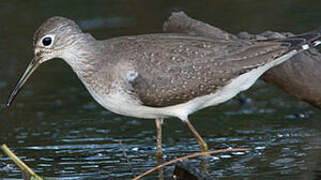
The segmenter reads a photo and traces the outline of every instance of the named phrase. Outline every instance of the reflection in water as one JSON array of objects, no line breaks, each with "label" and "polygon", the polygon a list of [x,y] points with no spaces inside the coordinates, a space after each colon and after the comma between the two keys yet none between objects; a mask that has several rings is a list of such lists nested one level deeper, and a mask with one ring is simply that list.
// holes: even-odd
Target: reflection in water
[{"label": "reflection in water", "polygon": [[[99,106],[89,95],[67,65],[59,61],[53,61],[45,64],[35,73],[11,108],[0,110],[0,143],[6,143],[23,160],[39,174],[51,177],[68,177],[72,179],[128,179],[148,169],[157,165],[155,158],[155,132],[154,121],[129,118],[113,114]],[[0,68],[0,104],[4,103],[14,83],[25,67],[31,56],[31,36],[36,29],[48,16],[63,15],[76,20],[97,38],[101,39],[124,34],[137,34],[161,31],[161,24],[173,9],[183,10],[194,17],[234,32],[245,30],[253,32],[269,30],[301,32],[319,26],[320,13],[317,2],[301,1],[247,1],[241,2],[224,0],[220,1],[197,1],[193,2],[167,1],[106,1],[102,2],[93,0],[89,3],[57,0],[51,2],[37,1],[33,3],[6,1],[0,2],[0,18],[3,25],[0,29]],[[212,149],[232,147],[241,147],[252,148],[251,152],[240,152],[217,154],[211,157],[208,168],[210,175],[224,179],[257,178],[311,179],[320,177],[321,132],[320,111],[285,94],[266,84],[258,83],[255,87],[235,99],[217,107],[206,109],[191,116],[191,120]],[[165,160],[198,152],[199,148],[193,137],[183,124],[178,119],[170,119],[165,122],[163,129],[163,141]],[[0,178],[20,178],[20,172],[6,156],[0,154]],[[169,178],[173,171],[173,166],[164,168],[164,175]],[[201,159],[193,159],[189,161],[196,167],[200,167]],[[120,143],[120,140],[128,157],[124,156]],[[156,171],[149,178],[153,179],[158,175]],[[261,13],[269,9],[269,13]],[[131,163],[129,167],[127,160]]]}]

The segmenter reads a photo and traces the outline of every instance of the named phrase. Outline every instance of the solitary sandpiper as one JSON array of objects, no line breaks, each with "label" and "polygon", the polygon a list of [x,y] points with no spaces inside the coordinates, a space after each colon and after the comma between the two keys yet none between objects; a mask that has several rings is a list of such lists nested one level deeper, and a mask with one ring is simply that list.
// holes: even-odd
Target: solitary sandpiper
[{"label": "solitary sandpiper", "polygon": [[119,37],[106,40],[97,40],[88,33],[83,33],[77,24],[72,20],[62,17],[52,17],[42,24],[33,37],[34,57],[8,98],[7,107],[11,104],[17,94],[34,70],[42,63],[51,59],[60,58],[67,62],[96,101],[108,110],[122,115],[156,120],[157,134],[157,148],[156,153],[159,159],[162,155],[161,140],[161,126],[164,118],[176,117],[182,120],[192,132],[200,146],[202,151],[208,151],[207,145],[189,121],[188,116],[198,110],[222,103],[234,97],[240,92],[250,88],[265,71],[287,60],[298,53],[320,44],[321,31],[307,33],[283,40],[267,41],[221,40],[183,34],[170,34],[166,33]]}]

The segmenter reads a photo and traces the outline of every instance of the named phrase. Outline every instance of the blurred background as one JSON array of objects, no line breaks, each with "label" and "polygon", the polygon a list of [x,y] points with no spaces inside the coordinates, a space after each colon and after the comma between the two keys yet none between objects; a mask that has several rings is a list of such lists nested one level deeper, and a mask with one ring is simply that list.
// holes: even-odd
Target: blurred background
[{"label": "blurred background", "polygon": [[[0,144],[6,144],[13,149],[16,154],[40,175],[50,177],[62,177],[72,179],[129,179],[156,165],[155,152],[155,126],[153,120],[144,120],[126,117],[111,113],[96,103],[86,90],[68,65],[61,60],[55,60],[44,63],[31,77],[10,108],[0,110]],[[5,103],[10,92],[32,57],[32,36],[43,21],[52,16],[64,16],[76,21],[84,31],[88,32],[98,39],[105,39],[117,36],[161,32],[163,23],[173,11],[183,11],[192,17],[233,33],[244,31],[252,33],[260,33],[266,30],[299,33],[319,28],[321,24],[320,2],[311,0],[271,0],[267,1],[253,0],[201,0],[197,1],[171,0],[156,1],[142,0],[110,0],[106,1],[92,0],[57,0],[53,1],[29,0],[1,0],[0,5],[0,103]],[[233,147],[243,147],[252,148],[251,152],[220,154],[216,155],[210,160],[209,174],[224,179],[255,178],[266,179],[311,179],[321,177],[321,111],[284,93],[268,84],[259,81],[249,90],[226,103],[197,112],[189,118],[209,145],[210,149]],[[198,145],[185,125],[176,118],[165,120],[163,132],[163,141],[164,151],[166,160],[200,151]],[[0,178],[21,178],[20,171],[7,156],[0,152]],[[166,167],[165,175],[170,176],[174,167]],[[191,162],[197,167],[201,164],[199,159],[195,159]],[[145,179],[156,179],[156,172]],[[129,157],[124,157],[120,142]],[[125,161],[131,161],[132,167]]]}]

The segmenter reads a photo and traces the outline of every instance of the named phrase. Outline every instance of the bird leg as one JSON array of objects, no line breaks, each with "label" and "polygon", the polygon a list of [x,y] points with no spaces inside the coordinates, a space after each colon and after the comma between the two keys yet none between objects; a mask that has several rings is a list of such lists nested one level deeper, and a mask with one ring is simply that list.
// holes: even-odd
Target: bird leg
[{"label": "bird leg", "polygon": [[[157,144],[156,142],[156,157],[158,165],[160,165],[161,164],[163,159],[161,158],[163,158],[162,145],[162,129],[163,119],[160,118],[155,120],[157,133],[156,140]],[[160,170],[159,168],[158,175],[158,179],[160,180],[164,180],[164,172],[162,168]]]},{"label": "bird leg", "polygon": [[162,148],[162,129],[163,119],[160,118],[155,120],[156,124],[157,135],[156,138],[156,157],[159,164],[162,160],[163,155]]},{"label": "bird leg", "polygon": [[[202,153],[203,152],[208,152],[208,146],[207,144],[202,138],[197,131],[193,126],[188,119],[185,119],[184,121],[193,134],[197,141],[200,147]],[[209,156],[207,155],[205,155],[201,162],[201,171],[203,171],[203,172],[208,174],[209,158]]]},{"label": "bird leg", "polygon": [[207,144],[202,138],[197,131],[193,126],[187,118],[185,121],[184,119],[184,121],[193,134],[197,141],[200,147],[201,151],[202,152],[208,152],[208,146]]}]

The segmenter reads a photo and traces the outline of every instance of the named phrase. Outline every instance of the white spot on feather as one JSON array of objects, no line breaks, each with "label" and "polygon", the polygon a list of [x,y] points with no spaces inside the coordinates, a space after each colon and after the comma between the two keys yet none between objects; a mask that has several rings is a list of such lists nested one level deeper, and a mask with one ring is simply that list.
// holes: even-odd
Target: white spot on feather
[{"label": "white spot on feather", "polygon": [[133,81],[138,77],[138,72],[134,71],[130,71],[127,73],[127,77],[128,81],[132,82]]}]

